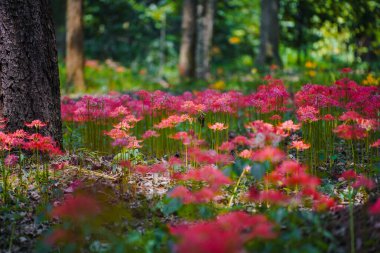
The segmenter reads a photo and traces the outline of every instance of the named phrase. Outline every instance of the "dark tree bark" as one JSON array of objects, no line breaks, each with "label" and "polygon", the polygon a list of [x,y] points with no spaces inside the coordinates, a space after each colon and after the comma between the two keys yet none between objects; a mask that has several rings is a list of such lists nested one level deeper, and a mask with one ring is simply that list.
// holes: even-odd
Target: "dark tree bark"
[{"label": "dark tree bark", "polygon": [[44,134],[50,134],[60,145],[62,141],[61,115],[60,108],[60,90],[57,55],[55,40],[55,36],[49,0],[0,0],[0,115],[8,119],[6,130],[12,131],[19,129],[24,128],[24,123],[37,119],[47,122],[49,125],[42,130]]},{"label": "dark tree bark", "polygon": [[196,21],[196,0],[183,0],[182,26],[182,33],[180,50],[179,63],[179,72],[181,79],[190,80],[194,78],[195,72],[195,43]]},{"label": "dark tree bark", "polygon": [[197,7],[197,24],[196,47],[196,76],[198,80],[208,80],[210,77],[210,54],[212,42],[212,37],[214,21],[215,4],[216,0],[198,0]]},{"label": "dark tree bark", "polygon": [[66,67],[67,77],[66,81],[68,90],[73,87],[75,91],[79,91],[80,92],[85,90],[84,69],[83,33],[83,0],[67,0],[67,8],[66,31]]},{"label": "dark tree bark", "polygon": [[260,49],[258,57],[256,59],[256,64],[260,66],[267,64],[276,64],[282,67],[282,62],[279,53],[279,22],[278,18],[279,6],[279,0],[261,0],[261,7],[260,30]]}]

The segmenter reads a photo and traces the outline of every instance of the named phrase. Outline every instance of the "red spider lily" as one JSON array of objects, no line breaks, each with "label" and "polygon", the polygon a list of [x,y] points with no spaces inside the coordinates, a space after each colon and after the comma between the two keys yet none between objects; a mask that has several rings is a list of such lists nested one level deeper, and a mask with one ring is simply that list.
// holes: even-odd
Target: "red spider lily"
[{"label": "red spider lily", "polygon": [[260,120],[256,120],[256,121],[251,122],[245,125],[247,126],[244,126],[248,129],[250,129],[255,133],[259,132],[265,134],[273,133],[274,131],[274,126],[271,124],[263,122],[265,121]]},{"label": "red spider lily", "polygon": [[271,115],[270,120],[276,121],[277,119],[278,121],[281,120],[282,117],[280,115],[276,114],[272,116]]},{"label": "red spider lily", "polygon": [[295,100],[297,107],[311,106],[315,108],[321,108],[334,106],[338,106],[339,102],[333,97],[333,93],[334,87],[329,87],[327,86],[317,85],[308,84],[303,86],[301,90],[297,92],[295,96]]},{"label": "red spider lily", "polygon": [[6,127],[7,119],[2,117],[0,117],[0,129],[4,129]]},{"label": "red spider lily", "polygon": [[39,120],[33,120],[33,121],[29,123],[25,123],[25,127],[26,126],[30,128],[41,128],[46,126],[47,124]]},{"label": "red spider lily", "polygon": [[348,170],[348,171],[343,172],[340,178],[347,181],[352,181],[352,187],[354,188],[358,188],[362,187],[366,188],[370,190],[374,188],[375,187],[375,183],[370,179],[363,175],[359,174],[352,170]]},{"label": "red spider lily", "polygon": [[158,137],[161,135],[156,132],[157,131],[151,130],[147,130],[142,136],[143,139],[147,139],[153,137]]},{"label": "red spider lily", "polygon": [[352,71],[352,69],[348,67],[344,68],[343,67],[340,71],[340,72],[345,74],[353,72]]},{"label": "red spider lily", "polygon": [[128,137],[129,135],[128,133],[122,130],[114,128],[115,129],[112,129],[108,132],[104,132],[104,134],[109,136],[113,139],[120,139]]},{"label": "red spider lily", "polygon": [[180,238],[179,242],[175,248],[175,252],[188,253],[209,253],[207,252],[219,253],[242,252],[243,250],[244,244],[253,239],[272,239],[276,237],[276,235],[273,231],[273,224],[267,220],[265,216],[261,215],[250,215],[240,211],[235,211],[224,215],[220,215],[214,220],[206,222],[201,222],[190,224],[185,224],[169,227],[171,234]]},{"label": "red spider lily", "polygon": [[360,118],[356,120],[359,126],[360,127],[366,130],[367,131],[376,130],[377,126],[378,128],[378,122],[377,124],[376,120],[370,119],[366,119]]},{"label": "red spider lily", "polygon": [[366,177],[363,175],[358,175],[355,181],[353,182],[352,187],[356,188],[360,188],[361,187],[366,188],[370,190],[374,188],[375,187],[375,183],[370,179]]},{"label": "red spider lily", "polygon": [[299,163],[297,161],[291,160],[285,160],[287,161],[283,161],[276,169],[276,171],[285,175],[288,174],[302,173],[305,172],[305,168]]},{"label": "red spider lily", "polygon": [[218,191],[214,188],[204,187],[197,191],[193,191],[193,192],[187,189],[186,187],[182,186],[176,186],[168,195],[172,198],[178,198],[185,204],[190,204],[192,203],[197,204],[210,202],[214,200],[218,195]]},{"label": "red spider lily", "polygon": [[372,205],[369,209],[370,214],[375,215],[380,214],[380,198],[378,198],[375,203],[375,204]]},{"label": "red spider lily", "polygon": [[218,188],[221,186],[230,184],[232,181],[219,170],[216,168],[210,165],[205,165],[207,166],[204,166],[199,169],[192,169],[190,170],[186,173],[180,176],[181,181],[182,180],[190,180],[207,182],[212,188]]},{"label": "red spider lily", "polygon": [[46,152],[52,155],[57,155],[62,154],[62,153],[56,145],[56,144],[52,138],[48,136],[43,136],[40,134],[36,133],[29,136],[28,137],[29,142],[25,142],[23,148],[29,150],[37,150],[41,152]]},{"label": "red spider lily", "polygon": [[348,171],[344,171],[341,176],[341,178],[348,181],[348,180],[352,180],[356,179],[358,175],[357,174],[354,170],[346,170]]},{"label": "red spider lily", "polygon": [[316,177],[310,175],[303,172],[299,172],[301,173],[295,173],[288,177],[284,179],[284,185],[291,187],[296,187],[309,188],[314,189],[320,185],[320,179]]},{"label": "red spider lily", "polygon": [[131,113],[130,112],[127,107],[125,107],[121,105],[121,106],[116,107],[114,110],[109,113],[109,116],[112,118],[120,117],[124,116]]},{"label": "red spider lily", "polygon": [[323,116],[322,119],[326,121],[330,121],[335,120],[335,117],[334,116],[330,114],[327,114]]},{"label": "red spider lily", "polygon": [[372,144],[371,143],[371,147],[377,148],[380,147],[380,139],[379,139]]},{"label": "red spider lily", "polygon": [[244,159],[249,159],[252,155],[252,151],[250,150],[244,149],[246,150],[244,150],[239,153],[239,157],[246,158]]},{"label": "red spider lily", "polygon": [[315,199],[314,200],[313,205],[313,209],[320,212],[320,211],[324,211],[329,210],[335,207],[336,205],[336,203],[334,199],[329,197],[325,195],[319,194],[319,196]]},{"label": "red spider lily", "polygon": [[25,131],[21,129],[18,130],[17,129],[14,133],[10,134],[12,135],[12,137],[21,139],[26,138],[27,138],[29,134]]},{"label": "red spider lily", "polygon": [[223,154],[219,154],[214,150],[203,150],[196,148],[190,148],[188,151],[189,158],[196,162],[200,164],[228,164],[232,162],[233,158],[229,155]]},{"label": "red spider lily", "polygon": [[185,140],[189,138],[189,136],[187,132],[181,131],[182,132],[178,132],[171,136],[169,137],[176,140]]},{"label": "red spider lily", "polygon": [[207,166],[204,166],[199,169],[193,169],[184,174],[182,178],[183,180],[187,180],[204,181],[210,184],[210,185],[218,187],[222,185],[227,185],[231,183],[231,179],[230,179],[226,176],[219,170],[213,166],[209,165],[205,165]]},{"label": "red spider lily", "polygon": [[285,205],[289,202],[289,197],[281,192],[273,189],[262,191],[259,192],[253,188],[251,188],[249,192],[249,196],[250,200],[257,202],[264,202],[276,205]]},{"label": "red spider lily", "polygon": [[182,163],[181,159],[177,157],[173,156],[171,157],[170,157],[168,161],[170,166],[179,165],[183,164]]},{"label": "red spider lily", "polygon": [[281,150],[280,149],[268,146],[264,148],[256,151],[252,153],[251,159],[254,161],[262,162],[267,161],[269,161],[273,163],[278,163],[285,158],[285,153]]},{"label": "red spider lily", "polygon": [[300,149],[301,151],[304,150],[309,149],[311,145],[309,144],[307,144],[302,141],[293,141],[290,146],[290,148],[294,148],[299,151]]},{"label": "red spider lily", "polygon": [[186,114],[182,114],[181,116],[175,115],[170,116],[166,119],[163,119],[160,123],[155,125],[154,127],[160,129],[169,128],[173,128],[179,124],[186,121],[192,122],[193,120],[190,116]]},{"label": "red spider lily", "polygon": [[301,127],[301,125],[299,124],[294,124],[292,120],[287,120],[289,121],[286,121],[280,124],[279,127],[281,129],[288,132],[295,131],[299,130]]},{"label": "red spider lily", "polygon": [[99,203],[92,197],[78,194],[73,196],[71,195],[67,197],[61,205],[54,207],[51,212],[51,216],[56,218],[65,219],[69,219],[77,222],[99,214],[101,210]]},{"label": "red spider lily", "polygon": [[228,141],[224,141],[226,142],[223,142],[219,148],[220,151],[228,151],[228,152],[235,149],[236,147],[234,143]]},{"label": "red spider lily", "polygon": [[181,106],[181,112],[188,113],[192,115],[199,114],[197,113],[201,112],[205,111],[206,107],[204,104],[196,104],[192,101],[185,101]]},{"label": "red spider lily", "polygon": [[344,113],[339,117],[339,120],[344,121],[355,121],[361,118],[361,115],[358,113],[354,111],[348,111]]},{"label": "red spider lily", "polygon": [[319,110],[314,107],[310,106],[302,106],[304,107],[300,107],[297,111],[297,115],[298,119],[302,122],[310,122],[317,121],[318,119]]},{"label": "red spider lily", "polygon": [[209,123],[208,128],[215,131],[221,131],[229,128],[227,127],[229,126],[225,126],[224,123],[220,123],[218,122],[212,125],[210,124]]},{"label": "red spider lily", "polygon": [[240,136],[236,136],[232,141],[233,144],[238,145],[245,146],[249,146],[250,144],[250,142],[248,138],[244,136],[238,135]]},{"label": "red spider lily", "polygon": [[128,136],[125,138],[116,139],[112,142],[112,146],[117,146],[122,147],[128,149],[138,149],[142,147],[140,144],[141,141],[142,143],[142,140],[136,140],[138,139],[134,136]]},{"label": "red spider lily", "polygon": [[8,155],[4,160],[4,164],[9,167],[12,167],[18,163],[19,159],[20,158],[16,155],[12,154]]},{"label": "red spider lily", "polygon": [[368,136],[368,134],[365,129],[362,128],[357,125],[347,125],[343,124],[336,127],[333,131],[333,132],[337,134],[340,138],[348,140],[355,140],[362,139]]}]

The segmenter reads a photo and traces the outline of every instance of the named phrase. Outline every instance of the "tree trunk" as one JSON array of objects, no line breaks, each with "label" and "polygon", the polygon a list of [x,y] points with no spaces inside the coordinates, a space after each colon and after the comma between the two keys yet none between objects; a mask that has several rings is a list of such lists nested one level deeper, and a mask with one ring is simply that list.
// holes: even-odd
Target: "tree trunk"
[{"label": "tree trunk", "polygon": [[181,79],[190,80],[194,78],[195,72],[195,43],[196,21],[196,0],[184,0],[183,3],[182,26],[182,34],[180,50],[179,63],[179,72]]},{"label": "tree trunk", "polygon": [[279,22],[278,18],[279,6],[279,0],[261,0],[261,7],[260,30],[260,51],[258,56],[256,59],[256,64],[260,66],[267,64],[276,64],[282,67],[282,62],[279,53]]},{"label": "tree trunk", "polygon": [[48,0],[0,0],[0,115],[8,120],[6,130],[11,131],[24,128],[24,123],[37,119],[48,123],[48,126],[42,129],[42,133],[51,135],[60,145],[62,141],[61,115],[60,108],[60,89],[58,69],[58,65],[54,27]]},{"label": "tree trunk", "polygon": [[215,3],[216,0],[198,0],[197,7],[197,24],[196,47],[196,76],[198,80],[208,80],[210,77],[210,54],[212,42],[212,37],[214,21]]},{"label": "tree trunk", "polygon": [[66,62],[67,80],[66,78],[67,89],[73,87],[75,91],[83,92],[85,88],[84,71],[84,63],[83,40],[83,21],[82,17],[83,13],[83,0],[67,0],[67,8],[66,31]]}]

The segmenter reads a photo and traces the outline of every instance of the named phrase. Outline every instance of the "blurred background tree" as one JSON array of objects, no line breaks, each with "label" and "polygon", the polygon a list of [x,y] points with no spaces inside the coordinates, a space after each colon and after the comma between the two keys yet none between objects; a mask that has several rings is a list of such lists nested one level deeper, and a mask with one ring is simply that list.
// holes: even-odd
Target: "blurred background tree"
[{"label": "blurred background tree", "polygon": [[[91,77],[96,73],[86,69],[86,80],[88,90],[101,80],[121,89],[136,87],[132,83],[151,83],[164,88],[190,81],[204,80],[208,83],[222,81],[228,83],[249,83],[257,76],[261,76],[276,69],[274,63],[289,75],[298,75],[302,80],[309,81],[311,77],[316,81],[324,82],[328,79],[315,80],[307,66],[316,66],[315,70],[324,72],[350,66],[365,73],[379,69],[380,42],[380,2],[373,0],[325,0],[273,0],[269,1],[251,0],[184,0],[180,1],[166,0],[84,0],[84,50],[86,58],[99,61],[100,69],[104,65],[123,76],[123,80],[117,80],[112,71],[96,78]],[[59,53],[63,61],[67,53],[65,45],[66,24],[65,20],[66,0],[53,1]],[[273,57],[263,56],[267,51],[259,41],[269,37],[275,40]],[[277,8],[262,12],[269,5],[274,3]],[[62,61],[61,70],[64,75],[66,70]],[[203,12],[207,7],[211,6],[211,12]],[[90,62],[87,66],[94,66],[94,62]],[[205,45],[197,50],[197,45]],[[303,78],[306,69],[308,74]],[[264,18],[269,21],[263,23]]]}]

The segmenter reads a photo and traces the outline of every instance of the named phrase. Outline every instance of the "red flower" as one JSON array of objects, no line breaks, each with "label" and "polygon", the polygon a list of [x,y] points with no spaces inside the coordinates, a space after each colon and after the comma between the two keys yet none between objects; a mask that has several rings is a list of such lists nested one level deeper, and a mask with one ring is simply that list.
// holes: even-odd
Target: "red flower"
[{"label": "red flower", "polygon": [[256,151],[253,153],[251,159],[255,161],[263,162],[265,161],[269,161],[273,163],[277,163],[284,159],[285,157],[285,153],[281,150],[280,149],[268,146],[264,148]]},{"label": "red flower", "polygon": [[190,224],[184,224],[170,227],[170,232],[171,234],[180,238],[179,242],[175,248],[175,252],[188,253],[224,253],[243,252],[244,243],[254,239],[271,239],[276,236],[273,230],[273,224],[267,220],[265,216],[259,215],[250,215],[240,211],[236,211],[224,215],[220,215],[214,220],[206,222],[201,222]]},{"label": "red flower", "polygon": [[26,126],[30,128],[41,128],[46,126],[47,124],[43,122],[42,122],[39,120],[33,120],[33,121],[29,123],[25,123],[25,127]]},{"label": "red flower", "polygon": [[270,203],[276,205],[283,205],[287,204],[289,199],[288,196],[279,191],[271,189],[267,190],[259,192],[255,192],[254,190],[250,190],[249,195],[249,196],[252,201],[265,202]]},{"label": "red flower", "polygon": [[288,132],[299,130],[301,126],[299,125],[301,124],[294,124],[292,120],[287,120],[289,121],[286,121],[280,124],[279,128],[280,128]]},{"label": "red flower", "polygon": [[317,121],[318,119],[319,110],[312,106],[301,106],[297,111],[297,115],[298,119],[302,122],[304,121],[308,122]]},{"label": "red flower", "polygon": [[352,69],[348,67],[344,67],[346,68],[342,68],[340,72],[343,73],[348,74],[346,73],[351,73],[352,71]]},{"label": "red flower", "polygon": [[309,149],[311,145],[309,144],[307,144],[302,141],[293,141],[291,145],[290,144],[290,148],[295,148],[297,150],[302,150],[300,151],[304,150]]},{"label": "red flower", "polygon": [[378,139],[378,140],[374,142],[371,146],[372,147],[376,148],[380,147],[380,139]]},{"label": "red flower", "polygon": [[354,111],[348,111],[344,113],[338,118],[342,121],[355,121],[361,118],[361,115],[358,113]]},{"label": "red flower", "polygon": [[362,187],[366,188],[370,190],[374,188],[375,187],[375,183],[370,179],[362,175],[358,175],[355,182],[351,185],[355,188],[358,188]]},{"label": "red flower", "polygon": [[147,130],[142,136],[143,139],[147,139],[153,137],[158,137],[160,136],[156,131],[152,130]]},{"label": "red flower", "polygon": [[51,213],[51,216],[63,219],[71,219],[77,221],[84,220],[82,219],[87,219],[91,216],[97,215],[101,210],[99,205],[97,201],[93,198],[89,196],[81,195],[73,195],[75,196],[70,196],[65,199],[62,205],[54,207]]},{"label": "red flower", "polygon": [[376,204],[374,204],[369,208],[369,212],[374,215],[376,214],[380,214],[380,198],[378,198],[375,203]]},{"label": "red flower", "polygon": [[354,170],[346,170],[348,171],[344,171],[341,176],[341,178],[345,179],[346,180],[352,180],[356,179],[358,175],[357,174]]}]

